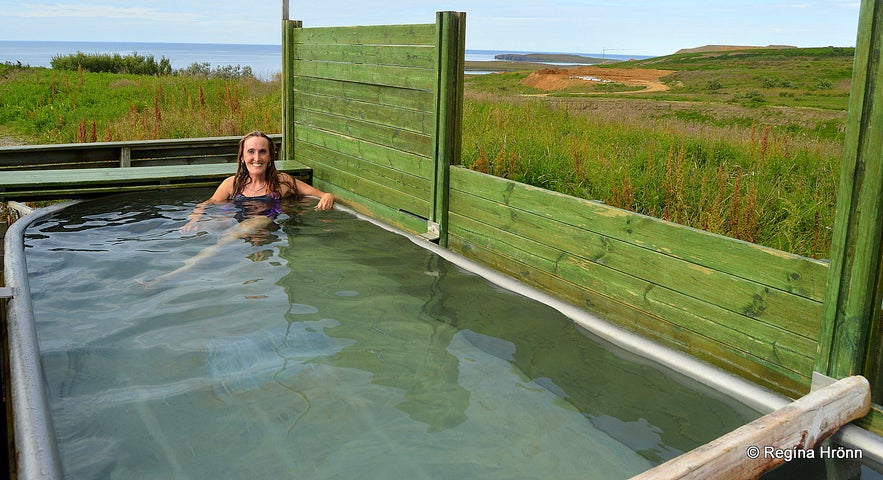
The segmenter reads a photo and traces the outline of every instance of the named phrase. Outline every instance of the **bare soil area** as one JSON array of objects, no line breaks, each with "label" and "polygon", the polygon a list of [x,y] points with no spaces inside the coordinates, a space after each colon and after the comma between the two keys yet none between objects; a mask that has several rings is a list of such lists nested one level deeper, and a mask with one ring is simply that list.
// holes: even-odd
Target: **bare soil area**
[{"label": "bare soil area", "polygon": [[521,84],[537,89],[549,91],[557,91],[591,82],[613,82],[629,86],[640,86],[645,88],[635,92],[656,92],[669,90],[667,86],[660,79],[674,72],[673,70],[665,70],[634,68],[605,68],[593,66],[582,66],[567,69],[555,68],[545,68],[535,71],[521,81]]}]

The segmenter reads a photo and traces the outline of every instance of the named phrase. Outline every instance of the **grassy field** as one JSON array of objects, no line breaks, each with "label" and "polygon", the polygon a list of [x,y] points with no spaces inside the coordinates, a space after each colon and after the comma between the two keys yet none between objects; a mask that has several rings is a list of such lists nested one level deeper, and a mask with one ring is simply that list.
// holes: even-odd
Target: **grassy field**
[{"label": "grassy field", "polygon": [[853,57],[852,49],[822,48],[693,53],[613,64],[609,68],[651,68],[677,71],[662,79],[671,90],[652,93],[613,91],[606,85],[553,92],[538,91],[520,83],[531,72],[516,72],[468,77],[462,161],[472,168],[588,199],[596,199],[623,208],[775,248],[817,258],[828,256]]},{"label": "grassy field", "polygon": [[281,132],[281,90],[279,81],[265,82],[253,78],[225,79],[196,76],[147,76],[124,74],[79,72],[40,68],[18,68],[0,65],[0,137],[7,137],[7,143],[23,143],[32,144],[167,138],[184,138],[233,135],[256,129],[274,132]]},{"label": "grassy field", "polygon": [[[609,65],[618,68],[650,68],[676,71],[661,80],[671,88],[664,92],[644,93],[623,85],[605,84],[554,92],[537,91],[520,83],[537,65],[510,61],[484,67],[509,73],[468,76],[464,117],[463,163],[471,168],[726,235],[807,256],[826,258],[829,248],[852,65],[852,49],[830,48],[757,50],[683,54]],[[281,133],[281,89],[279,79],[266,82],[253,79],[227,80],[185,76],[160,77],[61,71],[0,65],[0,137],[11,143],[52,143],[236,135],[255,129]]]}]

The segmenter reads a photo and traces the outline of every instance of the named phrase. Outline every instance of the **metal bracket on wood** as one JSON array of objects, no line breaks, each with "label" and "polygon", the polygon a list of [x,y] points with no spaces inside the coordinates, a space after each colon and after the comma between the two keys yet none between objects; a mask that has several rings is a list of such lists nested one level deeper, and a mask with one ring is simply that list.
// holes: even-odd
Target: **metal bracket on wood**
[{"label": "metal bracket on wood", "polygon": [[437,222],[427,221],[427,232],[419,236],[431,242],[436,243],[439,241],[440,235],[440,226]]},{"label": "metal bracket on wood", "polygon": [[13,298],[14,296],[14,289],[11,287],[0,287],[0,298]]}]

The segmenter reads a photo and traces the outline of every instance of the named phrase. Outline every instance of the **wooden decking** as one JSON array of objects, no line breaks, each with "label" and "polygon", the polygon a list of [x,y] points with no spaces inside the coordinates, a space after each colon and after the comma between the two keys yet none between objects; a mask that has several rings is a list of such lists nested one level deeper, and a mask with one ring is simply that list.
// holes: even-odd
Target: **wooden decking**
[{"label": "wooden decking", "polygon": [[[0,201],[16,200],[22,201],[45,200],[63,198],[80,198],[105,194],[135,191],[176,188],[217,186],[224,178],[233,174],[236,169],[236,163],[214,163],[216,164],[173,165],[120,168],[89,168],[3,171],[0,175]],[[311,178],[311,168],[293,161],[279,161],[276,165],[279,170],[286,172],[301,180],[309,182]]]}]

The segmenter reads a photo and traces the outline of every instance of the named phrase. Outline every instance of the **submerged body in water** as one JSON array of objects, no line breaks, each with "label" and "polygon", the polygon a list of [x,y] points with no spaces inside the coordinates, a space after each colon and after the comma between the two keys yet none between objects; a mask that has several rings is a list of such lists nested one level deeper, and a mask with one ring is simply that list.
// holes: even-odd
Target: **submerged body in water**
[{"label": "submerged body in water", "polygon": [[[159,276],[149,281],[138,281],[144,286],[155,286],[191,269],[198,264],[208,258],[219,254],[225,246],[238,240],[245,240],[257,246],[265,244],[271,241],[272,231],[278,230],[278,226],[275,222],[278,217],[284,213],[281,199],[268,195],[249,197],[240,194],[233,199],[232,205],[235,212],[233,217],[237,223],[222,233],[215,244],[204,249],[194,256],[186,260],[181,267]],[[212,220],[223,222],[225,220]]]}]

